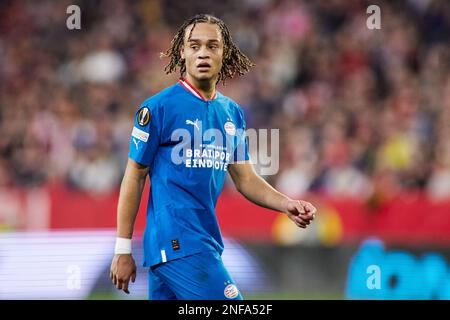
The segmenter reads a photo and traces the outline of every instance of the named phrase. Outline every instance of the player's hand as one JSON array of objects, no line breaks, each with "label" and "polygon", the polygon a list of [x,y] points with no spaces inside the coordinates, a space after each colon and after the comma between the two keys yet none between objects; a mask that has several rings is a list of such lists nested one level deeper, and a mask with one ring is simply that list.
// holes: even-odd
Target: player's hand
[{"label": "player's hand", "polygon": [[116,254],[113,259],[110,270],[110,277],[113,283],[117,289],[122,290],[126,293],[129,294],[128,286],[130,279],[134,284],[136,276],[136,265],[134,260],[131,254]]},{"label": "player's hand", "polygon": [[301,228],[305,228],[314,220],[317,209],[310,203],[305,201],[299,200],[288,200],[285,205],[285,211],[287,215],[297,226]]}]

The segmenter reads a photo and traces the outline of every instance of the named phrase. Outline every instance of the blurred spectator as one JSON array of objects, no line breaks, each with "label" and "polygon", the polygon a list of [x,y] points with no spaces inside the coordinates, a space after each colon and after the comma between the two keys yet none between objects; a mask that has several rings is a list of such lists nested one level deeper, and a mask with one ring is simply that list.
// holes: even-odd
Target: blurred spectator
[{"label": "blurred spectator", "polygon": [[[0,157],[0,187],[15,185],[30,187],[57,180],[96,193],[108,192],[117,188],[126,161],[129,135],[135,110],[144,99],[174,82],[178,75],[165,76],[163,68],[166,62],[159,59],[159,53],[168,47],[176,29],[186,17],[197,12],[213,12],[225,20],[238,44],[256,63],[257,67],[244,77],[231,80],[219,89],[240,103],[245,110],[248,128],[280,128],[280,169],[278,174],[267,178],[281,190],[293,196],[311,190],[333,194],[363,197],[378,201],[402,190],[426,190],[433,198],[450,198],[450,150],[448,143],[450,132],[450,3],[446,0],[392,2],[384,1],[377,3],[382,8],[382,30],[366,29],[366,1],[302,1],[286,0],[202,2],[194,1],[61,1],[5,1],[0,3]],[[65,29],[65,8],[70,4],[78,4],[82,10],[82,30],[71,31]]]}]

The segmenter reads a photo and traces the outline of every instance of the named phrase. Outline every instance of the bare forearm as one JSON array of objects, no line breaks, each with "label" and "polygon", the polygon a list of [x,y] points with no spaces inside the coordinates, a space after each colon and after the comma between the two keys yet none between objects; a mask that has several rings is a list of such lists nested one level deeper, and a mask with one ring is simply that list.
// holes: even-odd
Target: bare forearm
[{"label": "bare forearm", "polygon": [[117,236],[123,238],[132,238],[135,220],[137,215],[145,182],[145,176],[140,175],[127,169],[126,171],[121,185],[119,198],[117,212]]},{"label": "bare forearm", "polygon": [[238,188],[239,192],[250,201],[260,206],[274,210],[284,212],[286,207],[286,203],[291,199],[279,192],[263,179],[257,175],[253,175],[246,180],[241,182]]},{"label": "bare forearm", "polygon": [[302,200],[293,200],[279,192],[271,186],[256,173],[251,162],[247,161],[248,162],[231,164],[228,170],[238,191],[242,194],[249,200],[257,205],[284,213],[300,228],[306,228],[314,218],[317,209],[310,203]]}]

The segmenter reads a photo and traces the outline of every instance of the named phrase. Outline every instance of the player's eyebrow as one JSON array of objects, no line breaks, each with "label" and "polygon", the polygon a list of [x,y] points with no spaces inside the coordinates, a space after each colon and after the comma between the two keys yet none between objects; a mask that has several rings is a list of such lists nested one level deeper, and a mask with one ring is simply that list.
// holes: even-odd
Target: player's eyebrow
[{"label": "player's eyebrow", "polygon": [[[192,39],[188,39],[188,42],[194,42],[199,43],[203,41],[200,39],[196,39],[190,38]],[[205,41],[208,42],[214,42],[218,43],[221,42],[217,39],[209,39]]]}]

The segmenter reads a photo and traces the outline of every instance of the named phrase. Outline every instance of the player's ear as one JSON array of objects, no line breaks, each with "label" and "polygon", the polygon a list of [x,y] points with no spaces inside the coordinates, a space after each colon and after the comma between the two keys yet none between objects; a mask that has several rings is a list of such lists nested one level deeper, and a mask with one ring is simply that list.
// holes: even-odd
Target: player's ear
[{"label": "player's ear", "polygon": [[182,44],[180,50],[180,56],[182,60],[185,60],[184,48],[184,44]]}]

